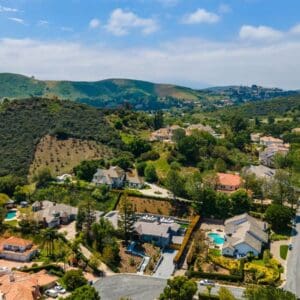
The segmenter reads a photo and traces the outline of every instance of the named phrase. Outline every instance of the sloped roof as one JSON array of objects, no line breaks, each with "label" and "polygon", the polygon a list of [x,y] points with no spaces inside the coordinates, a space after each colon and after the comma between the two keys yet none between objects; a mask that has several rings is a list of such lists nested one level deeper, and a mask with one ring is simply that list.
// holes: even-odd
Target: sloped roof
[{"label": "sloped roof", "polygon": [[240,175],[234,174],[221,173],[217,173],[218,178],[218,182],[220,185],[229,186],[240,186],[242,182]]},{"label": "sloped roof", "polygon": [[32,241],[23,239],[18,237],[12,236],[2,242],[2,244],[14,246],[21,247],[27,247],[33,244]]}]

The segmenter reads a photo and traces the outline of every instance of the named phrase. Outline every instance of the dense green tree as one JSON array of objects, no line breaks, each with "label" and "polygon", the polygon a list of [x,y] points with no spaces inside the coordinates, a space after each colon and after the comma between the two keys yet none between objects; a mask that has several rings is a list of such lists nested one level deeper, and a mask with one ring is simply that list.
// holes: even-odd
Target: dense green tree
[{"label": "dense green tree", "polygon": [[112,165],[116,165],[123,169],[127,171],[128,170],[131,168],[132,168],[133,164],[134,158],[131,153],[126,153],[128,152],[124,153],[123,153],[117,157],[112,160]]},{"label": "dense green tree", "polygon": [[215,215],[217,213],[216,208],[216,192],[213,190],[209,188],[201,188],[199,191],[197,196],[193,200],[193,206],[197,213],[204,216],[211,217]]},{"label": "dense green tree", "polygon": [[105,246],[103,250],[102,257],[102,258],[104,261],[111,269],[116,270],[120,263],[121,257],[120,259],[120,254],[119,245],[114,239],[113,242]]},{"label": "dense green tree", "polygon": [[272,229],[277,232],[284,231],[291,222],[291,220],[293,216],[293,212],[291,208],[277,204],[271,204],[267,209],[265,213],[265,218],[268,223],[271,224]]},{"label": "dense green tree", "polygon": [[197,139],[193,136],[187,136],[178,141],[177,146],[179,153],[183,155],[185,159],[186,162],[193,163],[197,162],[199,158],[199,146],[197,143]]},{"label": "dense green tree", "polygon": [[177,276],[172,279],[168,279],[167,284],[163,292],[158,299],[163,300],[192,300],[197,291],[197,285],[195,281],[191,280],[190,281],[187,277],[181,276]]},{"label": "dense green tree", "polygon": [[13,194],[17,186],[21,186],[25,184],[25,180],[19,177],[12,175],[8,175],[6,176],[0,177],[0,193],[3,193],[8,195],[9,196],[13,196]]},{"label": "dense green tree", "polygon": [[172,192],[174,196],[182,197],[185,195],[185,191],[184,186],[185,188],[185,182],[183,177],[176,171],[172,169],[168,172],[165,182],[166,186],[171,192]]},{"label": "dense green tree", "polygon": [[247,300],[296,300],[297,298],[295,295],[290,292],[286,291],[282,289],[269,286],[254,286],[252,287],[247,287],[244,295]]},{"label": "dense green tree", "polygon": [[158,178],[155,167],[153,164],[147,164],[147,165],[145,169],[145,180],[151,183],[157,182],[158,180]]},{"label": "dense green tree", "polygon": [[134,139],[130,141],[128,145],[128,149],[135,157],[139,157],[141,154],[151,150],[151,146],[149,142],[140,138],[136,137]]},{"label": "dense green tree", "polygon": [[216,217],[221,219],[225,219],[229,217],[232,209],[231,207],[231,203],[230,199],[227,194],[223,193],[217,193],[216,196]]},{"label": "dense green tree", "polygon": [[74,172],[77,178],[83,180],[88,181],[88,182],[92,181],[94,175],[99,167],[104,166],[104,160],[94,160],[88,161],[84,160],[86,161],[82,161],[79,165],[74,168]]},{"label": "dense green tree", "polygon": [[65,298],[67,300],[100,300],[100,297],[98,293],[95,289],[95,288],[89,285],[84,285],[74,290],[71,295]]},{"label": "dense green tree", "polygon": [[233,215],[236,215],[244,213],[249,211],[251,207],[251,203],[250,198],[246,190],[242,189],[240,189],[235,192],[231,194],[232,212]]},{"label": "dense green tree", "polygon": [[83,275],[83,272],[79,269],[75,269],[67,271],[66,272],[62,278],[62,280],[68,291],[73,291],[76,289],[86,285],[87,283],[87,281]]},{"label": "dense green tree", "polygon": [[227,168],[226,162],[223,159],[219,158],[218,158],[215,163],[214,168],[216,172],[226,172]]},{"label": "dense green tree", "polygon": [[154,129],[157,130],[163,127],[164,125],[164,118],[163,113],[162,111],[158,111],[154,114],[153,125]]},{"label": "dense green tree", "polygon": [[49,182],[53,181],[53,177],[50,170],[51,169],[45,168],[43,169],[41,169],[36,175],[35,173],[34,179],[36,182],[36,186],[40,188],[41,187],[45,187]]},{"label": "dense green tree", "polygon": [[133,237],[133,236],[135,229],[134,224],[136,220],[135,213],[133,207],[133,205],[128,198],[126,194],[124,194],[121,200],[120,209],[120,216],[119,227],[124,235],[125,243],[128,244],[128,243]]},{"label": "dense green tree", "polygon": [[242,117],[238,115],[234,115],[229,121],[229,123],[230,127],[233,132],[238,133],[242,131],[247,129],[248,125],[247,120]]},{"label": "dense green tree", "polygon": [[145,170],[147,166],[147,163],[143,161],[144,162],[141,162],[137,163],[136,168],[139,176],[144,176],[145,174]]},{"label": "dense green tree", "polygon": [[60,240],[64,242],[65,242],[65,240],[62,234],[58,233],[58,231],[53,228],[47,228],[43,230],[42,230],[41,234],[42,246],[46,251],[47,256],[52,257],[54,256],[55,248],[55,242]]},{"label": "dense green tree", "polygon": [[186,136],[186,133],[184,129],[183,128],[179,128],[173,131],[172,140],[173,141],[176,143],[177,143]]}]

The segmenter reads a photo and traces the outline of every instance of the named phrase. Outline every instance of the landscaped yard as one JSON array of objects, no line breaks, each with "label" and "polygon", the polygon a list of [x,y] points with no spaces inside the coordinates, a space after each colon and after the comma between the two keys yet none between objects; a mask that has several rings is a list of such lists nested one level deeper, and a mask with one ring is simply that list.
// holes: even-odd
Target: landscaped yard
[{"label": "landscaped yard", "polygon": [[281,245],[280,248],[280,257],[285,260],[287,256],[288,252],[288,245]]}]

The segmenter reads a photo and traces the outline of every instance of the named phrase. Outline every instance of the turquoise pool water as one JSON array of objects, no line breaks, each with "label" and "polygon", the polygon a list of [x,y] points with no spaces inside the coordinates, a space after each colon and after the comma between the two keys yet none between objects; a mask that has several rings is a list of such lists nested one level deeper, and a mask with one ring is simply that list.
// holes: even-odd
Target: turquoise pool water
[{"label": "turquoise pool water", "polygon": [[6,219],[10,219],[8,220],[15,218],[16,216],[17,211],[8,211],[6,215]]},{"label": "turquoise pool water", "polygon": [[216,245],[220,245],[224,244],[224,238],[220,235],[217,233],[210,233],[209,232],[208,237],[211,238]]}]

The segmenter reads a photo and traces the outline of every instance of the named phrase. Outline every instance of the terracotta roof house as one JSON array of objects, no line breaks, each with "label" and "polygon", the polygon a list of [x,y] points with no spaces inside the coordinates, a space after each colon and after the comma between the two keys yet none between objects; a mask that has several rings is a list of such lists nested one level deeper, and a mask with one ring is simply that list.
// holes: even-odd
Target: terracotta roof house
[{"label": "terracotta roof house", "polygon": [[0,276],[0,299],[9,300],[36,300],[41,298],[40,288],[48,288],[54,286],[59,277],[47,274],[45,270],[40,271],[40,272],[32,274],[18,271],[10,272],[4,275]]},{"label": "terracotta roof house", "polygon": [[256,256],[260,254],[262,250],[264,245],[268,244],[268,234],[265,232],[268,228],[268,224],[264,222],[258,220],[252,217],[246,213],[225,220],[225,242],[222,249],[222,254],[228,256],[244,256],[251,252]]},{"label": "terracotta roof house", "polygon": [[5,239],[0,242],[0,258],[10,260],[18,261],[23,262],[27,262],[29,261],[36,255],[38,250],[36,246],[31,241],[16,237],[12,236],[12,237]]},{"label": "terracotta roof house", "polygon": [[52,228],[60,226],[62,224],[67,224],[76,219],[77,214],[79,208],[68,205],[60,203],[57,203],[45,200],[46,201],[38,201],[32,204],[32,210],[35,212],[34,215],[37,221],[44,224],[44,226]]},{"label": "terracotta roof house", "polygon": [[217,173],[217,190],[225,192],[231,192],[235,191],[241,187],[242,183],[242,178],[237,174]]},{"label": "terracotta roof house", "polygon": [[159,141],[169,143],[173,143],[172,138],[175,130],[180,129],[181,127],[177,125],[173,125],[165,128],[161,128],[151,133],[150,140],[151,141]]},{"label": "terracotta roof house", "polygon": [[124,185],[126,177],[126,174],[124,170],[117,166],[112,166],[108,169],[98,169],[96,173],[94,175],[92,182],[96,185],[106,185],[110,187],[111,188],[122,188]]}]

